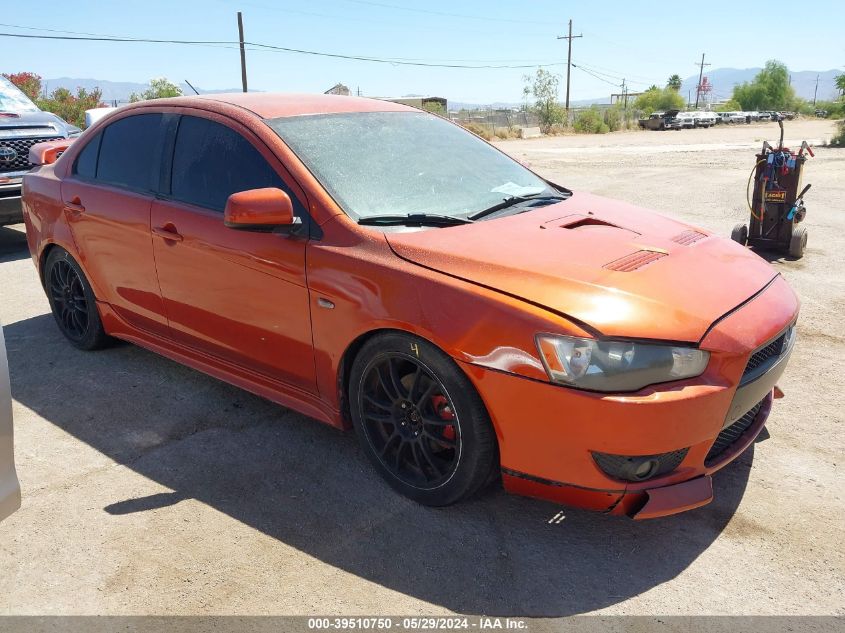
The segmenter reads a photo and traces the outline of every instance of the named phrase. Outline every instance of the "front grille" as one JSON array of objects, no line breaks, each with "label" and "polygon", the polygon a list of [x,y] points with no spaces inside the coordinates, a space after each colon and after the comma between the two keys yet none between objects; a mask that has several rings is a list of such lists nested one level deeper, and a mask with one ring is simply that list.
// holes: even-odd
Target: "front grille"
[{"label": "front grille", "polygon": [[705,458],[705,466],[709,467],[718,461],[718,459],[723,453],[737,442],[741,437],[753,424],[763,404],[762,400],[735,422],[722,430]]},{"label": "front grille", "polygon": [[772,359],[778,358],[785,350],[788,337],[792,334],[792,326],[789,329],[772,341],[752,353],[743,372],[743,379],[755,373],[757,369]]},{"label": "front grille", "polygon": [[6,162],[0,154],[0,173],[5,172],[20,171],[29,170],[32,166],[28,159],[29,149],[36,143],[61,139],[61,136],[53,136],[51,137],[42,137],[18,139],[0,139],[0,148],[10,148],[16,152],[15,159]]},{"label": "front grille", "polygon": [[[648,480],[676,469],[686,456],[689,449],[685,448],[675,451],[661,454],[638,456],[632,456],[609,454],[597,452],[592,453],[594,460],[604,473],[615,479],[635,482]],[[647,462],[651,462],[650,468],[641,475],[637,474],[638,467]]]}]

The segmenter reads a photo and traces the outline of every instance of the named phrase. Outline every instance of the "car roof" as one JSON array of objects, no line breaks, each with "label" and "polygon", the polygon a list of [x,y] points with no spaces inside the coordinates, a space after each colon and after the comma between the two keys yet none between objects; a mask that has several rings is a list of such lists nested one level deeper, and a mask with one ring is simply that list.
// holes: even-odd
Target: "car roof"
[{"label": "car roof", "polygon": [[382,100],[360,97],[321,94],[265,93],[224,93],[187,96],[156,100],[154,105],[194,106],[207,109],[214,102],[233,105],[250,111],[262,118],[273,118],[306,115],[337,113],[419,111],[418,109],[405,105]]}]

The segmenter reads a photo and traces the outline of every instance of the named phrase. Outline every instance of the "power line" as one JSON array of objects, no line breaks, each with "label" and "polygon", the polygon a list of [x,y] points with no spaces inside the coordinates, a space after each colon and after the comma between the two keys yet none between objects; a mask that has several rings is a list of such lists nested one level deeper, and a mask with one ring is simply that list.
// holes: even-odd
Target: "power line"
[{"label": "power line", "polygon": [[[562,65],[562,62],[544,61],[529,59],[475,59],[453,58],[421,58],[387,57],[383,59],[394,61],[445,62],[488,63],[519,63],[530,64],[529,67]],[[82,35],[116,39],[124,38],[134,40],[129,36],[116,35],[91,32],[84,32],[18,25],[14,24],[0,23],[0,27],[8,27],[26,30],[74,35]],[[232,42],[233,46],[210,44],[203,44],[203,46],[214,46],[227,49],[237,48],[238,42]],[[331,17],[324,14],[313,13],[308,15]],[[259,49],[246,49],[250,51]]]},{"label": "power line", "polygon": [[[400,59],[396,59],[334,53],[279,46],[254,42],[243,42],[247,45],[267,50],[350,60],[411,66],[462,69],[528,69],[540,66],[557,66],[563,63],[537,64],[454,64],[408,61]],[[241,43],[237,41],[205,40],[174,40],[101,36],[40,35],[0,32],[0,37],[7,37],[29,39],[40,39],[74,41],[122,42],[137,43],[153,43],[183,45],[224,45],[236,47]]]},{"label": "power line", "polygon": [[[628,79],[622,74],[612,74],[598,70],[593,65],[586,65],[579,62],[579,65],[582,70],[588,70],[598,75],[621,81],[624,79],[630,84],[631,83],[643,85],[650,85],[656,82],[640,81],[635,81]],[[573,61],[573,65],[575,65],[576,61]]]},{"label": "power line", "polygon": [[619,87],[620,85],[609,80],[601,77],[588,70],[582,66],[573,63],[571,66],[582,71],[588,74],[597,79],[615,87]]}]

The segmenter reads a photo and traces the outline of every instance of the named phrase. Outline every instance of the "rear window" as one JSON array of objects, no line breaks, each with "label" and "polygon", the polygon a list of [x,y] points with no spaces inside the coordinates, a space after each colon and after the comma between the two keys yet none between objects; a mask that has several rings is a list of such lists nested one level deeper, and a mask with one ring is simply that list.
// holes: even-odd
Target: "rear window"
[{"label": "rear window", "polygon": [[78,156],[74,165],[73,173],[83,178],[92,179],[96,177],[98,155],[102,134],[98,132],[85,146]]},{"label": "rear window", "polygon": [[97,165],[96,180],[132,189],[146,191],[155,188],[160,171],[162,114],[158,113],[131,116],[117,121],[107,126],[102,133]]}]

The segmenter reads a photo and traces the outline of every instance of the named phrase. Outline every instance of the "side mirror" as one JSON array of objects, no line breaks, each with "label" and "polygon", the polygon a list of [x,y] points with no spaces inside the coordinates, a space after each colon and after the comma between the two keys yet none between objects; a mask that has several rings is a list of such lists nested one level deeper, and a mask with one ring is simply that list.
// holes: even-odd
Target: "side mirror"
[{"label": "side mirror", "polygon": [[301,221],[294,217],[292,203],[287,193],[277,188],[261,188],[234,193],[228,197],[224,212],[224,223],[226,227],[241,230],[263,232],[270,232],[277,229],[286,229],[290,232],[302,225]]}]

